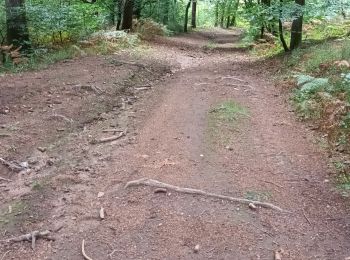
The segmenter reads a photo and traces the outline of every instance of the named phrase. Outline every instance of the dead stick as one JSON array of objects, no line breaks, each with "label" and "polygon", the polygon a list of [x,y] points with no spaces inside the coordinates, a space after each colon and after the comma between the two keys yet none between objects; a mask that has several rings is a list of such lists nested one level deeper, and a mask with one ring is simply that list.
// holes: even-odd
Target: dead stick
[{"label": "dead stick", "polygon": [[82,248],[81,251],[82,249],[82,254],[84,258],[84,259],[89,260],[93,260],[93,259],[86,255],[85,250],[85,241],[83,238],[82,244]]},{"label": "dead stick", "polygon": [[122,132],[125,130],[115,129],[104,129],[106,130],[101,131],[105,133],[110,132]]},{"label": "dead stick", "polygon": [[306,215],[304,210],[302,210],[303,215],[304,217],[310,225],[312,225],[310,220],[309,219]]},{"label": "dead stick", "polygon": [[284,187],[280,185],[270,181],[262,180],[260,180],[266,183],[268,183],[276,186],[277,187],[282,188]]},{"label": "dead stick", "polygon": [[34,251],[35,247],[36,241],[38,238],[41,238],[49,240],[55,240],[54,238],[49,236],[51,232],[47,230],[41,232],[39,231],[34,231],[30,233],[6,240],[10,243],[16,242],[27,241],[31,241],[32,245],[31,246]]},{"label": "dead stick", "polygon": [[6,251],[1,258],[1,260],[4,260],[6,255],[10,252],[12,252],[10,250],[8,251]]},{"label": "dead stick", "polygon": [[125,135],[125,134],[126,133],[122,132],[117,136],[110,136],[112,137],[103,138],[99,140],[96,141],[96,143],[104,143],[114,141],[119,139]]},{"label": "dead stick", "polygon": [[282,212],[288,212],[281,208],[270,203],[266,203],[258,201],[249,200],[249,199],[230,197],[228,196],[211,193],[200,190],[188,188],[184,188],[164,183],[152,179],[142,178],[142,179],[131,181],[126,184],[125,187],[126,188],[134,186],[141,186],[141,185],[168,189],[183,193],[195,195],[199,195],[221,199],[239,203],[248,204],[252,203],[255,205],[259,206],[276,210]]}]

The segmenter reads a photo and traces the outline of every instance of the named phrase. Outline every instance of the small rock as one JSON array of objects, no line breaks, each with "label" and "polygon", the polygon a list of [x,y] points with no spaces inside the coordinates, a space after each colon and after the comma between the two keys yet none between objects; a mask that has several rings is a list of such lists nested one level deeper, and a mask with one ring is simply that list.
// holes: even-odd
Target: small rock
[{"label": "small rock", "polygon": [[44,153],[47,149],[46,147],[38,147],[37,150],[39,150],[39,151]]},{"label": "small rock", "polygon": [[54,162],[52,159],[48,159],[46,163],[48,164],[46,165],[53,166]]},{"label": "small rock", "polygon": [[198,253],[200,249],[200,245],[198,243],[194,248],[194,253]]},{"label": "small rock", "polygon": [[204,157],[204,155],[202,154],[200,154],[200,157]]},{"label": "small rock", "polygon": [[103,197],[104,196],[104,192],[99,192],[97,196],[99,198]]},{"label": "small rock", "polygon": [[28,168],[29,167],[29,163],[27,162],[22,162],[18,164],[23,168]]}]

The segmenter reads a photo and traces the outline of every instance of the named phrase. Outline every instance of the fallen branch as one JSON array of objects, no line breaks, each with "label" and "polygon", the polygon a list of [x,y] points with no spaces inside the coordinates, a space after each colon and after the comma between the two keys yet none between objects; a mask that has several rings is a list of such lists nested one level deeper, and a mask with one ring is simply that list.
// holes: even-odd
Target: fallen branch
[{"label": "fallen branch", "polygon": [[36,241],[37,239],[41,238],[49,240],[55,240],[55,238],[48,236],[52,233],[48,230],[46,230],[41,232],[39,231],[34,231],[30,233],[13,238],[7,240],[9,243],[27,241],[31,241],[32,245],[31,246],[33,250],[35,249]]},{"label": "fallen branch", "polygon": [[19,166],[16,164],[6,160],[2,158],[0,158],[0,163],[7,167],[12,171],[19,172],[23,170],[24,170],[24,168],[20,166]]},{"label": "fallen branch", "polygon": [[106,130],[101,131],[105,133],[110,132],[122,132],[125,130],[115,129],[104,129]]},{"label": "fallen branch", "polygon": [[125,132],[121,132],[118,136],[113,136],[105,138],[103,138],[98,140],[94,140],[90,143],[96,144],[109,142],[117,140],[126,135]]},{"label": "fallen branch", "polygon": [[235,87],[246,87],[252,89],[254,88],[250,85],[246,84],[236,84],[228,83],[225,85]]},{"label": "fallen branch", "polygon": [[0,260],[4,260],[6,255],[11,252],[10,250],[8,251],[6,251],[3,255]]},{"label": "fallen branch", "polygon": [[221,77],[221,80],[230,79],[236,80],[237,81],[246,83],[247,81],[241,79],[233,76],[224,76],[226,77]]},{"label": "fallen branch", "polygon": [[83,259],[90,260],[94,260],[88,256],[87,255],[85,252],[85,240],[83,240],[82,243],[82,249],[81,249],[83,257],[85,258]]},{"label": "fallen branch", "polygon": [[159,188],[163,188],[175,191],[182,193],[196,195],[200,195],[210,197],[217,198],[230,201],[235,202],[241,203],[249,205],[251,203],[255,204],[254,205],[272,209],[282,212],[287,212],[281,208],[270,203],[266,203],[242,198],[238,198],[222,195],[207,192],[200,190],[188,188],[184,188],[164,183],[151,179],[143,178],[141,179],[128,182],[125,186],[125,188],[136,186],[149,186]]},{"label": "fallen branch", "polygon": [[139,91],[142,90],[148,90],[152,88],[152,86],[150,85],[142,85],[144,86],[140,86],[134,87],[134,89]]},{"label": "fallen branch", "polygon": [[302,212],[304,217],[309,224],[310,225],[312,225],[311,221],[309,219],[306,215],[304,209],[302,209]]}]

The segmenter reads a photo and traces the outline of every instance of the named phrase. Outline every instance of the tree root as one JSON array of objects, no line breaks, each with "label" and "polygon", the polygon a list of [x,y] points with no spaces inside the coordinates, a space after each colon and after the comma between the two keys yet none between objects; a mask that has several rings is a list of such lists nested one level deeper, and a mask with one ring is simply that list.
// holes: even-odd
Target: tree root
[{"label": "tree root", "polygon": [[0,158],[0,164],[2,164],[7,167],[12,171],[17,172],[19,172],[25,169],[24,167],[19,166],[15,163],[8,161],[2,158]]},{"label": "tree root", "polygon": [[88,256],[87,255],[85,251],[85,241],[83,238],[82,245],[82,249],[81,247],[82,254],[84,258],[84,259],[89,260],[94,260]]},{"label": "tree root", "polygon": [[46,230],[41,232],[39,231],[34,231],[30,233],[6,240],[10,243],[26,241],[31,241],[32,245],[31,246],[33,250],[35,249],[36,241],[37,239],[41,238],[49,240],[54,240],[56,239],[50,236],[48,236],[52,233],[48,230]]},{"label": "tree root", "polygon": [[184,188],[164,183],[156,180],[144,178],[141,179],[128,182],[125,186],[125,188],[136,186],[148,186],[167,189],[182,193],[195,195],[199,195],[226,200],[230,201],[250,205],[248,204],[253,203],[254,205],[272,209],[282,212],[287,212],[287,211],[279,207],[274,205],[274,204],[251,200],[242,198],[238,198],[222,195],[211,193],[200,190],[188,188]]}]

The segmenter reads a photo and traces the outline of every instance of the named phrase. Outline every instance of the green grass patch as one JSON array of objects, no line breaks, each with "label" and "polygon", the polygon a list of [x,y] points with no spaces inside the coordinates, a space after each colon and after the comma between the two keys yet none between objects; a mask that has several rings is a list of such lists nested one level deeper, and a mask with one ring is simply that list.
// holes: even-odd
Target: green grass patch
[{"label": "green grass patch", "polygon": [[16,200],[9,204],[5,205],[2,206],[0,210],[0,227],[5,228],[9,228],[13,227],[20,221],[22,217],[21,216],[29,211],[29,207],[28,206],[25,202],[20,200]]},{"label": "green grass patch", "polygon": [[229,145],[233,135],[237,132],[242,121],[244,119],[248,117],[249,113],[247,109],[239,104],[231,100],[217,104],[216,106],[209,110],[208,115],[208,119],[207,138],[211,144],[216,143],[223,145]]},{"label": "green grass patch", "polygon": [[216,120],[227,122],[234,122],[238,119],[243,116],[244,117],[248,116],[248,112],[246,108],[243,107],[237,103],[233,101],[226,101],[209,110],[211,111],[208,112],[213,115],[212,118]]}]

